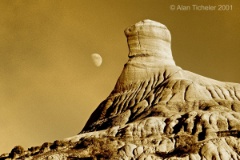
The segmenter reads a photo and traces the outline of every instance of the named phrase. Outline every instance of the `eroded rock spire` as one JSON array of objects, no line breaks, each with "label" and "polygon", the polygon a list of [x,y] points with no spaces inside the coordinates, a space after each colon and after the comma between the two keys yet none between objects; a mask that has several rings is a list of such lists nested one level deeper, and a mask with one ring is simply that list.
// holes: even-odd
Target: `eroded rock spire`
[{"label": "eroded rock spire", "polygon": [[[80,134],[76,136],[68,138],[63,141],[56,141],[52,144],[43,144],[38,151],[22,152],[22,157],[31,155],[34,159],[77,159],[81,158],[96,159],[148,159],[152,160],[167,159],[188,159],[192,160],[209,159],[229,159],[240,160],[240,84],[217,81],[188,71],[176,66],[171,54],[171,38],[170,33],[164,25],[150,20],[143,20],[130,27],[125,30],[129,47],[129,60],[124,66],[123,70],[112,92],[97,108],[91,116]],[[18,152],[19,147],[11,152],[13,156]]]},{"label": "eroded rock spire", "polygon": [[139,22],[125,30],[129,47],[129,60],[124,66],[124,68],[112,92],[106,100],[102,102],[90,118],[83,131],[83,132],[104,129],[114,126],[121,126],[154,115],[161,115],[170,116],[176,113],[203,109],[210,106],[215,106],[223,103],[227,108],[231,108],[236,111],[238,110],[240,97],[240,85],[235,83],[229,83],[217,81],[185,70],[175,65],[172,55],[170,46],[171,38],[170,33],[166,27],[160,23],[149,20],[145,20]]}]

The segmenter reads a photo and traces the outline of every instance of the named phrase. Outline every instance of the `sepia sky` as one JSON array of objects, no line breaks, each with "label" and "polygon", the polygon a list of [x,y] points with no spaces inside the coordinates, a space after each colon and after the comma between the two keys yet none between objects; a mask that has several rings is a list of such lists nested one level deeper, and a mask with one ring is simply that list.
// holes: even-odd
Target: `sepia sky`
[{"label": "sepia sky", "polygon": [[[240,1],[236,0],[108,0],[94,0],[90,2],[86,0],[0,0],[0,7],[0,115],[0,153],[9,152],[15,145],[21,145],[26,148],[48,142],[72,136],[80,132],[93,110],[109,95],[115,84],[127,59],[128,51],[126,39],[123,31],[127,27],[143,19],[149,19],[161,22],[167,26],[172,35],[172,52],[176,64],[187,70],[222,81],[228,81],[240,83],[240,17]],[[180,10],[180,6],[191,6],[193,5],[216,6],[216,10],[210,11],[184,10]],[[91,53],[99,53],[103,59],[102,66],[96,67],[91,59]],[[232,11],[219,11],[217,7],[222,4],[231,5]],[[221,6],[226,9],[230,6]]]}]

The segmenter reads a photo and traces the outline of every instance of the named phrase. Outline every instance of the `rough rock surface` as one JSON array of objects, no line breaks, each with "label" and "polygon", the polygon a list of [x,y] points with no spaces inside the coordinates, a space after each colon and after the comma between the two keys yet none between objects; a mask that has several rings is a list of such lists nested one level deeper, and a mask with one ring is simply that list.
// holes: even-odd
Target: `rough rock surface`
[{"label": "rough rock surface", "polygon": [[143,20],[130,27],[125,30],[129,48],[129,59],[124,68],[112,92],[98,107],[93,113],[84,128],[79,135],[50,143],[44,143],[42,146],[29,148],[27,152],[15,147],[9,155],[7,154],[2,155],[3,158],[12,157],[30,159],[138,159],[142,160],[161,159],[190,159],[194,160],[207,159],[240,159],[240,84],[218,81],[184,70],[178,66],[176,66],[171,53],[171,36],[169,30],[162,24],[149,20]]}]

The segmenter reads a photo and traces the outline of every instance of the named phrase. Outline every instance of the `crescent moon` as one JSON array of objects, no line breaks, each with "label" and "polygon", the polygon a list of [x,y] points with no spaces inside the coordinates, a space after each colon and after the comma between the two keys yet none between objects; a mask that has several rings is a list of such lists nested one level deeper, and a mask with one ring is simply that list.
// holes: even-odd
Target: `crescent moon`
[{"label": "crescent moon", "polygon": [[92,59],[95,66],[100,67],[102,63],[102,58],[98,53],[95,53],[91,54]]}]

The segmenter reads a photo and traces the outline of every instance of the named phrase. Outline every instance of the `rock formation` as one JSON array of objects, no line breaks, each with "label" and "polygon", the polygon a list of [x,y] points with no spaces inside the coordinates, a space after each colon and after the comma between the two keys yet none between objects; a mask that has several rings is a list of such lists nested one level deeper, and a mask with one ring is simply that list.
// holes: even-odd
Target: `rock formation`
[{"label": "rock formation", "polygon": [[149,20],[143,20],[130,27],[125,30],[129,48],[129,59],[124,68],[112,92],[97,108],[92,114],[87,123],[79,135],[50,143],[45,143],[39,147],[33,147],[25,152],[21,150],[21,154],[15,152],[16,148],[11,153],[11,157],[23,157],[31,159],[127,159],[138,159],[142,160],[159,159],[190,159],[194,160],[207,159],[240,159],[240,84],[218,81],[184,70],[175,64],[172,56],[171,47],[171,36],[169,30],[162,24]]}]

